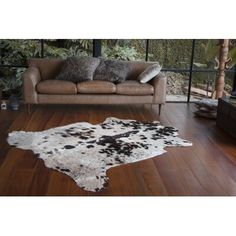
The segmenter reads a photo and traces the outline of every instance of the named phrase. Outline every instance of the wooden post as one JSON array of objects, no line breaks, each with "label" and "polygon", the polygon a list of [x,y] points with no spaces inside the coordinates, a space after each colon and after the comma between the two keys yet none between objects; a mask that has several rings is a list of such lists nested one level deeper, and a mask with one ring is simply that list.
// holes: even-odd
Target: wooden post
[{"label": "wooden post", "polygon": [[216,99],[221,98],[223,95],[224,88],[225,82],[225,72],[226,64],[228,61],[229,42],[229,39],[224,39],[219,41],[220,45],[219,58],[219,63],[218,67],[219,71],[219,75],[216,82],[215,86],[216,94]]}]

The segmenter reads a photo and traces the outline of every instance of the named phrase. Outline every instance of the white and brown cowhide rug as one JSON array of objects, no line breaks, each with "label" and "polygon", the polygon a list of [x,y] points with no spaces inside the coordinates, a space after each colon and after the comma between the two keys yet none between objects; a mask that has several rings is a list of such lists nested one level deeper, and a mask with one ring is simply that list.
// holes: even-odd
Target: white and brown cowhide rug
[{"label": "white and brown cowhide rug", "polygon": [[165,152],[164,148],[168,146],[192,146],[190,142],[177,137],[177,129],[172,127],[162,126],[158,121],[150,122],[140,122],[133,120],[123,120],[111,117],[106,119],[102,124],[95,125],[85,122],[76,123],[65,126],[54,128],[39,132],[35,132],[15,131],[9,134],[8,143],[19,148],[32,150],[36,154],[44,161],[46,166],[67,174],[74,179],[78,186],[85,190],[92,191],[99,191],[106,187],[108,180],[106,173],[107,170],[115,166],[140,161],[160,155]]}]

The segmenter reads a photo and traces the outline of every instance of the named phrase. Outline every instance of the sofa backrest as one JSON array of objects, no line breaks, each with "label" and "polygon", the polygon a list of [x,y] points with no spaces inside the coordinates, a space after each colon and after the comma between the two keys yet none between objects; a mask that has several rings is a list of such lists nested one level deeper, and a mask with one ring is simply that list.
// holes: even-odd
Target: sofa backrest
[{"label": "sofa backrest", "polygon": [[[27,66],[30,67],[36,67],[40,70],[42,80],[54,79],[57,74],[59,73],[61,68],[65,62],[65,60],[63,59],[57,59],[49,58],[51,59],[41,58],[32,58],[34,59],[29,59],[27,62]],[[139,74],[143,71],[149,66],[155,63],[156,62],[150,62],[132,61],[126,61],[126,63],[130,63],[131,69],[127,77],[127,80],[136,80]]]},{"label": "sofa backrest", "polygon": [[153,64],[155,64],[155,62],[150,62],[134,61],[128,61],[125,63],[129,63],[131,67],[131,69],[127,77],[127,80],[135,80],[137,79],[139,74],[140,74],[149,66]]},{"label": "sofa backrest", "polygon": [[40,71],[42,80],[54,79],[57,74],[59,73],[61,68],[65,61],[66,60],[60,59],[55,59],[49,58],[51,59],[41,58],[32,58],[34,59],[29,59],[27,62],[27,66],[30,67],[37,67],[39,70]]}]

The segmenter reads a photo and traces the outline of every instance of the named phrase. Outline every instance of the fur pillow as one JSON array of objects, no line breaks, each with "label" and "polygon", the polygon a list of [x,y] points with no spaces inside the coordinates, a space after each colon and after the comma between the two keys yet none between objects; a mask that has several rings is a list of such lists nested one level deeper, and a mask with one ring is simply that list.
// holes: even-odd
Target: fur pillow
[{"label": "fur pillow", "polygon": [[116,83],[120,83],[126,80],[127,76],[130,71],[131,68],[129,64],[125,62],[114,60],[107,60],[101,59],[101,61],[94,74],[94,80],[103,80],[112,82]]},{"label": "fur pillow", "polygon": [[160,73],[162,66],[161,67],[159,63],[155,63],[157,64],[154,64],[146,68],[138,77],[138,81],[140,81],[142,83],[146,83],[152,79]]},{"label": "fur pillow", "polygon": [[100,62],[100,59],[91,57],[83,56],[85,57],[78,57],[80,58],[72,57],[68,57],[60,72],[55,79],[59,80],[63,80],[75,82],[75,83],[78,82],[92,80],[95,71]]}]

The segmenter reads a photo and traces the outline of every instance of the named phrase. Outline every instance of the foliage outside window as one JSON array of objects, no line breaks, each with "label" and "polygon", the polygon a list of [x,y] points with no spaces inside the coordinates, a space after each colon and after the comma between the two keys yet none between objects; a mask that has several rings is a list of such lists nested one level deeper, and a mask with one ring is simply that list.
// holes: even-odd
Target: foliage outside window
[{"label": "foliage outside window", "polygon": [[93,40],[85,39],[73,39],[69,40],[65,39],[62,39],[58,40],[44,40],[44,57],[49,58],[56,57],[65,58],[73,56],[79,57],[80,56],[92,56],[93,52]]},{"label": "foliage outside window", "polygon": [[152,55],[152,57],[148,57],[150,61],[159,61],[161,65],[165,68],[183,68],[188,69],[190,65],[191,55],[192,44],[192,40],[179,40],[181,39],[173,40],[164,40],[160,39],[158,40],[152,39],[154,40],[149,40],[149,51]]},{"label": "foliage outside window", "polygon": [[40,57],[41,49],[40,44],[40,40],[9,40],[5,39],[7,40],[0,40],[1,60],[3,65],[21,65],[19,66],[25,65],[28,58],[39,57]]},{"label": "foliage outside window", "polygon": [[[6,40],[8,39],[0,40],[0,48],[1,58],[0,65],[5,66],[0,68],[0,79],[4,85],[7,94],[14,90],[18,90],[19,94],[21,93],[21,86],[22,82],[20,78],[25,69],[27,58],[42,57],[41,46],[41,40],[34,39]],[[151,39],[149,42],[148,61],[159,61],[163,68],[171,69],[175,68],[188,70],[190,67],[192,47],[192,40],[185,39],[169,40]],[[102,57],[106,58],[131,61],[145,61],[146,57],[146,39],[105,39],[101,41],[102,43]],[[46,39],[44,42],[44,48],[43,53],[45,58],[66,58],[70,56],[93,56],[93,40],[85,39],[52,39]],[[217,45],[218,40],[196,40],[194,56],[194,70],[214,69],[216,63],[215,58],[218,54],[219,49]],[[187,97],[189,80],[189,72],[183,71],[184,72],[164,72],[168,75],[167,88],[167,99],[170,101],[187,101]],[[192,76],[191,101],[203,97],[207,97],[214,88],[215,80],[217,76],[217,72],[201,72],[193,71]],[[231,92],[234,73],[226,72],[226,79],[225,90],[229,93]],[[232,65],[236,63],[236,46],[230,49],[230,56],[233,56]],[[232,43],[235,44],[235,39]]]},{"label": "foliage outside window", "polygon": [[[217,60],[219,53],[219,49],[218,40],[196,40],[196,45],[195,49],[197,53],[194,57],[194,69],[199,70],[203,69],[212,70],[216,68],[217,64]],[[191,93],[191,101],[193,101],[197,98],[198,99],[202,97],[210,98],[215,88],[215,85],[218,74],[218,70],[214,72],[210,71],[208,72],[194,72],[193,75]],[[234,77],[234,72],[226,71],[225,82],[225,86],[224,91],[229,95],[232,91],[232,85]],[[235,45],[234,39],[231,49],[230,47],[229,56],[233,59],[230,64],[231,68],[235,63]]]},{"label": "foliage outside window", "polygon": [[[0,82],[3,89],[4,97],[8,98],[11,93],[17,93],[21,98],[22,90],[22,84],[21,77],[26,68],[20,68],[12,66],[26,66],[27,59],[32,58],[41,58],[41,40],[26,40],[22,39],[18,40],[11,40],[5,39],[0,41],[1,65],[6,66],[1,68],[0,73]],[[92,40],[80,39],[66,40],[60,39],[62,40],[45,40],[44,47],[44,57],[53,58],[66,58],[70,56],[86,56],[84,55],[92,56],[92,49],[93,44]]]},{"label": "foliage outside window", "polygon": [[140,40],[120,39],[111,39],[107,40],[102,40],[102,55],[101,55],[103,58],[114,59],[130,61],[145,61],[146,51],[146,40]]}]

